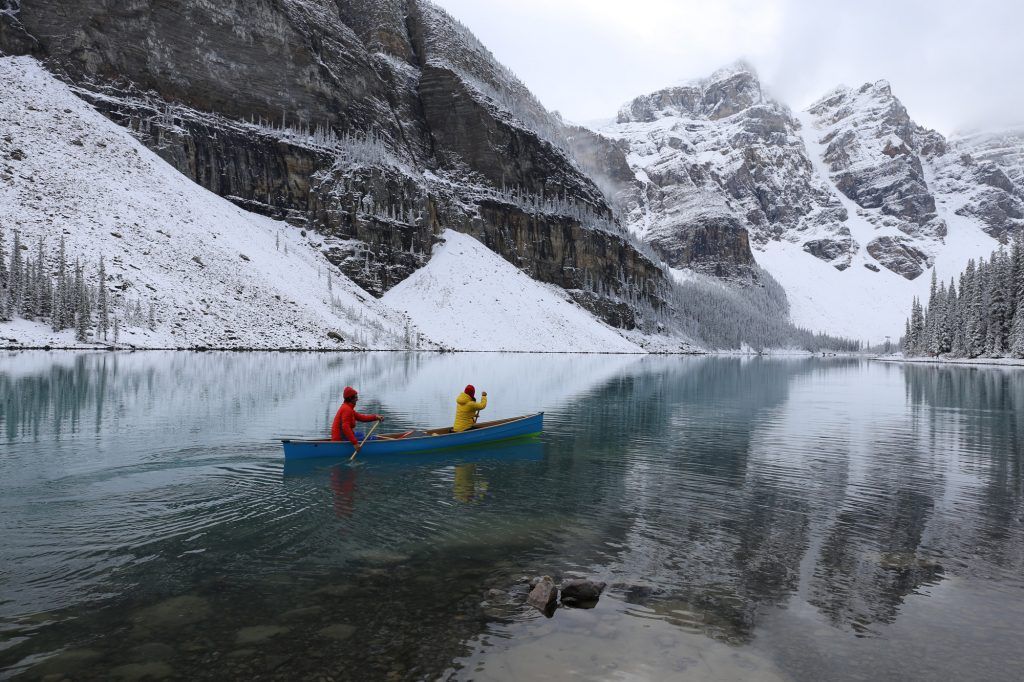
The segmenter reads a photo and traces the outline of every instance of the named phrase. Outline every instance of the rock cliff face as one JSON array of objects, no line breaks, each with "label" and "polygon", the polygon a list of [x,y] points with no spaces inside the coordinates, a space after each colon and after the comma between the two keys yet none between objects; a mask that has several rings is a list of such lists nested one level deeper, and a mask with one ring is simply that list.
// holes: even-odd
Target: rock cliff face
[{"label": "rock cliff face", "polygon": [[969,217],[990,236],[1004,242],[1024,225],[1024,185],[1013,181],[997,162],[972,156],[970,143],[950,143],[940,134],[915,124],[885,80],[855,88],[838,88],[808,108],[805,134],[811,138],[809,146],[820,146],[819,152],[833,184],[845,197],[856,204],[856,211],[874,229],[892,234],[871,239],[866,246],[868,253],[884,266],[908,278],[915,278],[931,265],[948,242],[950,227],[954,217]]},{"label": "rock cliff face", "polygon": [[601,189],[571,159],[563,125],[463,27],[426,0],[249,0],[125,3],[112,0],[70,4],[56,0],[7,0],[0,18],[0,50],[13,54],[33,53],[74,86],[79,94],[199,184],[251,210],[282,218],[320,234],[328,257],[359,284],[379,295],[427,261],[435,238],[446,226],[470,233],[541,280],[578,290],[578,298],[610,321],[627,326],[639,324],[637,310],[661,309],[664,278],[659,269],[629,243]]}]

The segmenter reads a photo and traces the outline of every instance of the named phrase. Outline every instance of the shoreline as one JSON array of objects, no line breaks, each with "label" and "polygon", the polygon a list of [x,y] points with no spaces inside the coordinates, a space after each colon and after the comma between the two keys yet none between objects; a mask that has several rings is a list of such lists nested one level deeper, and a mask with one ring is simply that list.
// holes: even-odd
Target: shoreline
[{"label": "shoreline", "polygon": [[1011,358],[919,358],[873,357],[869,360],[897,364],[903,363],[910,364],[933,365],[950,365],[986,367],[998,367],[1020,369],[1024,369],[1024,359]]},{"label": "shoreline", "polygon": [[323,348],[281,347],[277,348],[196,346],[192,347],[139,347],[83,346],[7,346],[0,346],[0,352],[38,351],[53,352],[118,352],[137,353],[166,351],[198,353],[213,352],[238,353],[373,353],[474,354],[484,353],[499,354],[589,355],[688,356],[791,358],[853,358],[869,360],[878,359],[866,354],[846,353],[827,353],[792,350],[769,352],[746,352],[735,350],[646,351],[642,352],[596,351],[484,350],[383,348]]}]

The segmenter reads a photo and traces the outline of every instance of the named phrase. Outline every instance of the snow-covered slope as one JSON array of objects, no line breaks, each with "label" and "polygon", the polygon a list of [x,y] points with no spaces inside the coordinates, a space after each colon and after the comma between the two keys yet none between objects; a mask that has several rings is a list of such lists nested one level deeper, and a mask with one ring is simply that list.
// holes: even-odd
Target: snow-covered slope
[{"label": "snow-covered slope", "polygon": [[386,304],[407,314],[424,333],[444,346],[456,350],[489,350],[567,352],[643,352],[642,348],[624,338],[614,329],[600,322],[572,301],[563,289],[535,281],[471,237],[446,229],[443,243],[437,246],[429,263],[386,293],[382,299]]},{"label": "snow-covered slope", "polygon": [[839,87],[798,115],[764,93],[753,71],[741,62],[698,81],[636,98],[620,110],[617,121],[599,132],[629,146],[628,160],[640,187],[624,218],[633,232],[656,248],[673,267],[731,277],[748,259],[762,266],[787,289],[793,322],[804,327],[871,341],[900,336],[912,297],[926,295],[932,266],[943,280],[958,275],[968,259],[988,255],[999,242],[1024,228],[1024,187],[1013,179],[1022,155],[1012,131],[997,138],[976,136],[949,145],[941,135],[914,123],[885,80],[855,88]]},{"label": "snow-covered slope", "polygon": [[[333,269],[312,242],[287,224],[248,213],[192,183],[135,140],[127,131],[101,116],[30,58],[1,58],[0,63],[0,220],[6,228],[9,246],[15,229],[34,256],[39,237],[45,239],[46,251],[55,257],[60,236],[64,235],[70,260],[80,259],[93,279],[101,253],[105,259],[114,312],[139,300],[144,311],[154,302],[157,322],[155,332],[138,326],[122,331],[121,342],[150,347],[302,347],[306,348],[403,347],[406,319],[376,301],[336,271],[328,288],[327,271]],[[17,344],[72,344],[73,332],[50,333],[47,324],[20,322],[0,325],[0,336]],[[334,331],[343,341],[327,337]]]}]

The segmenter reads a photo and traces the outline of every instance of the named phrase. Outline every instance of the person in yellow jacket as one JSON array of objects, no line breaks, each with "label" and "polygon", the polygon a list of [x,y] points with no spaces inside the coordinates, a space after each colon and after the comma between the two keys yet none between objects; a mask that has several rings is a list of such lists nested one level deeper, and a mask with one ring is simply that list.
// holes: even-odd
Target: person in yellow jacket
[{"label": "person in yellow jacket", "polygon": [[451,432],[456,433],[464,431],[473,427],[477,420],[480,411],[486,408],[487,404],[487,393],[483,391],[481,402],[475,402],[475,387],[472,385],[467,385],[463,393],[458,396],[456,400],[457,404],[456,410],[455,421]]}]

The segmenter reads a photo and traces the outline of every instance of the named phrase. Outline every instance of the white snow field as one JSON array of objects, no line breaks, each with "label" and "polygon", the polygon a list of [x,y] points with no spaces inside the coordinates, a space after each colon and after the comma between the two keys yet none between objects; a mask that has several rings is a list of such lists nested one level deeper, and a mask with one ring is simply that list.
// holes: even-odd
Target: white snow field
[{"label": "white snow field", "polygon": [[[140,348],[209,348],[402,349],[418,334],[423,349],[644,353],[641,343],[653,350],[692,350],[683,340],[620,334],[574,303],[562,289],[537,282],[470,237],[448,230],[432,261],[378,301],[332,267],[318,249],[318,235],[303,237],[297,228],[243,210],[195,184],[133,138],[129,132],[102,116],[31,58],[0,58],[0,223],[5,227],[8,250],[18,229],[32,259],[40,236],[45,239],[47,251],[55,257],[62,234],[71,264],[79,257],[93,283],[100,255],[104,255],[109,291],[132,305],[139,300],[145,318],[151,301],[157,309],[155,332],[146,323],[121,329],[120,344]],[[74,331],[52,332],[46,323],[19,320],[0,324],[0,346],[75,347]],[[333,272],[331,291],[326,278],[329,268]]]},{"label": "white snow field", "polygon": [[641,347],[625,339],[614,329],[598,321],[574,302],[558,287],[537,282],[472,237],[447,229],[427,265],[386,293],[383,302],[408,314],[418,328],[430,338],[453,350],[472,350],[644,353]]}]

